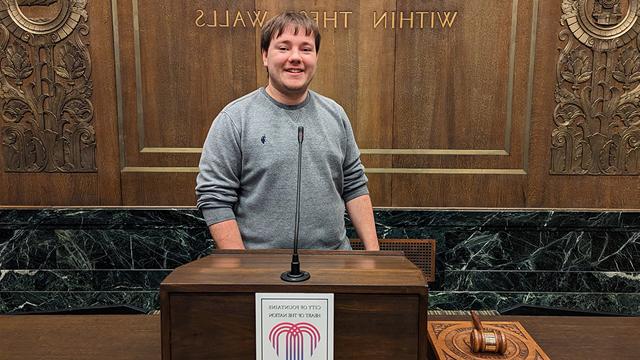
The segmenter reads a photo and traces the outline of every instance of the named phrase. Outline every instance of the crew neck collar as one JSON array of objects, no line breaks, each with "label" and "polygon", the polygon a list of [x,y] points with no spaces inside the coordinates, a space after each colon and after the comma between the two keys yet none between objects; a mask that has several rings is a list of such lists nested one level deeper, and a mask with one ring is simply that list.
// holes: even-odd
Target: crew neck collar
[{"label": "crew neck collar", "polygon": [[300,109],[310,102],[311,95],[311,91],[309,90],[305,99],[301,103],[293,105],[289,105],[281,103],[273,98],[271,95],[269,95],[265,88],[266,87],[261,87],[260,92],[266,96],[272,103],[281,108],[287,110],[296,110]]}]

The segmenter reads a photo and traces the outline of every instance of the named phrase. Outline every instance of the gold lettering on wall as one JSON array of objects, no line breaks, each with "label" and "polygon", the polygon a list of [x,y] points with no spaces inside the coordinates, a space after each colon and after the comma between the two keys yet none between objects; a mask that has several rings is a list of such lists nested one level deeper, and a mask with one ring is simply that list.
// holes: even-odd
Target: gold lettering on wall
[{"label": "gold lettering on wall", "polygon": [[414,17],[413,12],[409,12],[409,16],[405,18],[403,15],[403,13],[401,10],[400,15],[399,24],[399,28],[403,28],[403,24],[406,20],[408,22],[408,26],[412,29],[413,29],[413,23]]},{"label": "gold lettering on wall", "polygon": [[[432,29],[439,28],[444,29],[453,27],[459,12],[455,11],[412,11],[406,12],[386,11],[380,12],[374,11],[372,15],[372,25],[374,29],[381,28],[387,29],[388,28],[393,29],[397,28],[401,29],[405,28],[414,29],[423,29],[427,28]],[[418,19],[416,26],[414,28],[414,19]],[[428,18],[429,22],[425,24],[425,16]]]},{"label": "gold lettering on wall", "polygon": [[[458,11],[373,11],[371,15],[371,24],[374,29],[450,29],[455,25],[458,15]],[[262,27],[269,12],[265,10],[235,10],[237,11],[214,9],[208,10],[196,9],[194,22],[197,28],[230,28]],[[348,29],[350,17],[354,11],[329,11],[303,10],[299,12],[306,15],[317,23],[320,28],[329,29]]]},{"label": "gold lettering on wall", "polygon": [[243,18],[240,12],[237,12],[234,20],[233,27],[237,27],[240,20],[240,23],[241,21],[243,27],[246,27],[246,23],[245,23]]},{"label": "gold lettering on wall", "polygon": [[437,12],[439,21],[442,28],[448,27],[450,28],[453,24],[457,15],[457,12]]},{"label": "gold lettering on wall", "polygon": [[[556,106],[554,113],[555,128],[552,134],[550,174],[627,175],[640,175],[640,37],[640,0],[563,0],[561,23],[566,27],[559,34],[560,40],[567,43],[560,53],[557,65]],[[624,17],[620,16],[623,6],[627,11]]]},{"label": "gold lettering on wall", "polygon": [[234,13],[227,10],[221,11],[213,10],[209,16],[206,16],[205,10],[197,9],[195,23],[196,27],[229,27],[229,20],[231,16],[234,16],[232,27],[248,27],[247,22],[244,20],[247,19],[251,27],[262,27],[268,11],[237,11]]},{"label": "gold lettering on wall", "polygon": [[[2,110],[1,135],[6,172],[96,172],[95,152],[96,146],[93,118],[91,71],[91,62],[88,49],[84,41],[89,32],[86,0],[56,0],[44,1],[0,1],[0,106]],[[37,7],[40,15],[35,20],[26,16],[30,6]]]},{"label": "gold lettering on wall", "polygon": [[323,18],[324,28],[327,28],[327,22],[333,22],[334,24],[333,28],[337,28],[337,12],[334,11],[333,13],[333,17],[328,17],[326,12],[323,14],[325,15]]}]

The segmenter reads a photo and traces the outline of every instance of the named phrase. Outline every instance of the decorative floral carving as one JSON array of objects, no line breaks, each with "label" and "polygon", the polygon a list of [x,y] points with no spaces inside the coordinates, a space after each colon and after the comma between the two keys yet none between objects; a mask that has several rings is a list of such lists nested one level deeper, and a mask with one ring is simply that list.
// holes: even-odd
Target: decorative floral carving
[{"label": "decorative floral carving", "polygon": [[[560,21],[566,28],[559,33],[559,39],[567,44],[560,51],[557,69],[557,82],[555,96],[557,105],[554,111],[554,122],[556,126],[552,133],[550,174],[627,175],[640,175],[640,39],[636,36],[640,31],[640,0],[628,0],[629,13],[622,22],[609,23],[607,28],[596,27],[588,21],[588,2],[597,0],[563,0],[562,7],[564,14]],[[619,1],[598,1],[593,4],[596,14],[616,14],[619,10]],[[614,17],[609,17],[607,21],[613,21]]]},{"label": "decorative floral carving", "polygon": [[574,84],[574,88],[578,89],[578,85],[587,81],[591,78],[592,71],[591,70],[591,60],[589,54],[583,49],[575,49],[569,53],[567,57],[562,60],[563,70],[561,71],[561,75],[565,80]]},{"label": "decorative floral carving", "polygon": [[83,51],[73,44],[65,43],[62,48],[59,54],[60,61],[60,65],[55,67],[55,71],[57,75],[67,80],[74,80],[83,76],[87,67],[86,64],[87,60]]},{"label": "decorative floral carving", "polygon": [[[95,152],[96,144],[93,123],[94,110],[90,99],[92,95],[91,64],[88,48],[83,40],[88,34],[86,0],[31,1],[1,0],[0,5],[0,95],[1,133],[6,172],[96,172]],[[32,22],[25,18],[18,6],[46,6],[61,1],[60,12],[52,19]]]},{"label": "decorative floral carving", "polygon": [[29,77],[33,73],[33,68],[30,62],[29,56],[27,53],[26,47],[21,44],[15,43],[8,46],[6,50],[6,56],[2,56],[2,64],[1,69],[3,74],[11,78],[15,79],[17,85],[22,85],[23,80]]},{"label": "decorative floral carving", "polygon": [[635,47],[628,47],[619,55],[615,69],[612,74],[613,78],[624,84],[623,89],[627,90],[631,88],[631,84],[640,81],[640,52]]}]

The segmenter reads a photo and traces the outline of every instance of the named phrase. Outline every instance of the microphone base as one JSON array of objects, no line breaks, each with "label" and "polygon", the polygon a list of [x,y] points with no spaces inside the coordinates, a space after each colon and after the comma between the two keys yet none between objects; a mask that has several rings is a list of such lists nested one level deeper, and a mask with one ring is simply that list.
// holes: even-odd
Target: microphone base
[{"label": "microphone base", "polygon": [[290,271],[286,271],[281,274],[281,278],[283,281],[290,282],[302,282],[307,280],[310,278],[310,274],[308,272],[304,271],[300,271],[300,273],[299,274],[295,274]]}]

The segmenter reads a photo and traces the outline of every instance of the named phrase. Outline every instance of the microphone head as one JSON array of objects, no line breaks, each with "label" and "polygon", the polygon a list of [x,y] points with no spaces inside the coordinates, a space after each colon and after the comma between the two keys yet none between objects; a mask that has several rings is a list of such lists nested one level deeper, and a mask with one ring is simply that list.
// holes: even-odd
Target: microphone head
[{"label": "microphone head", "polygon": [[301,143],[303,142],[304,138],[304,128],[303,126],[299,126],[298,129],[298,142]]}]

